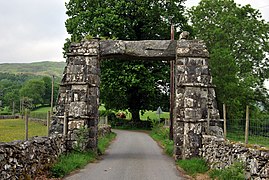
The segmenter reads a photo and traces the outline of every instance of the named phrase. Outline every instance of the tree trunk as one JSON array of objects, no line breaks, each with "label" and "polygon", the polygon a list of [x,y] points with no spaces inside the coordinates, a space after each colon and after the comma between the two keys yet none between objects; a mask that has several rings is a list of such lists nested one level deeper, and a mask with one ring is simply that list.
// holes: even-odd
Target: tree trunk
[{"label": "tree trunk", "polygon": [[134,122],[139,122],[140,121],[140,117],[139,110],[135,109],[131,109],[130,111],[132,115],[132,119],[130,119]]}]

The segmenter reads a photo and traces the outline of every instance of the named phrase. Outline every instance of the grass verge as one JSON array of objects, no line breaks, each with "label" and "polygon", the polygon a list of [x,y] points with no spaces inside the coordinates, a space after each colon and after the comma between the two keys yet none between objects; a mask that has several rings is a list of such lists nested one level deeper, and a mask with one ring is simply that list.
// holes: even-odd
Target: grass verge
[{"label": "grass verge", "polygon": [[205,160],[201,158],[191,158],[193,159],[183,160],[179,160],[175,163],[178,165],[188,174],[192,176],[196,176],[198,173],[202,173],[202,174],[206,173],[209,169]]},{"label": "grass verge", "polygon": [[[97,158],[98,157],[97,153],[96,153],[92,151],[82,152],[74,151],[67,154],[63,155],[60,156],[57,163],[53,165],[51,169],[51,173],[53,177],[63,177],[67,175],[73,171],[77,169],[83,168],[86,165],[91,162],[94,162]],[[104,154],[105,150],[109,145],[112,140],[116,137],[116,134],[112,132],[104,137],[99,138],[98,141],[98,148],[101,153]]]},{"label": "grass verge", "polygon": [[160,126],[154,126],[151,132],[150,131],[150,136],[156,141],[160,143],[160,145],[164,148],[164,152],[170,156],[174,156],[173,155],[174,144],[172,140],[169,140],[169,128],[167,128]]}]

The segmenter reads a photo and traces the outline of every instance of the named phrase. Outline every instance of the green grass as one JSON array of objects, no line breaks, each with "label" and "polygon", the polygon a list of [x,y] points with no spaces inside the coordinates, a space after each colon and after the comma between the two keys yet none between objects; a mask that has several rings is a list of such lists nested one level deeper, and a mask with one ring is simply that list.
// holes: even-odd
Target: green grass
[{"label": "green grass", "polygon": [[62,177],[77,169],[81,168],[88,164],[90,162],[92,162],[96,160],[97,154],[91,151],[83,152],[75,152],[75,151],[65,155],[61,155],[58,160],[58,161],[51,169],[52,176],[57,177]]},{"label": "green grass", "polygon": [[183,160],[179,160],[175,163],[178,165],[185,171],[186,171],[188,175],[189,173],[189,175],[194,176],[199,173],[206,173],[209,169],[205,160],[201,158],[191,158],[193,159]]},{"label": "green grass", "polygon": [[[16,140],[24,140],[25,136],[25,123],[23,120],[19,119],[8,119],[4,120],[0,120],[0,142],[10,142]],[[46,136],[47,134],[47,127],[39,123],[29,121],[29,137],[38,136]]]},{"label": "green grass", "polygon": [[[267,147],[268,149],[269,147],[269,139],[268,137],[258,136],[250,135],[248,140],[249,144],[255,144]],[[245,134],[244,136],[243,131],[241,134],[237,133],[230,133],[230,131],[227,135],[227,139],[234,141],[239,142],[239,141],[243,143],[245,142]]]},{"label": "green grass", "polygon": [[103,138],[99,138],[98,141],[98,148],[101,153],[101,154],[105,154],[104,153],[106,149],[109,145],[112,140],[115,139],[116,135],[117,134],[113,132],[107,135],[107,136]]},{"label": "green grass", "polygon": [[[61,155],[59,158],[57,163],[52,166],[51,171],[52,176],[57,177],[63,177],[68,174],[77,169],[83,168],[86,165],[91,162],[93,162],[98,158],[97,153],[91,151],[83,152],[79,152],[75,151],[65,155]],[[99,151],[103,154],[105,150],[109,145],[112,140],[116,137],[116,133],[111,133],[103,137],[99,138],[98,141],[98,147]]]},{"label": "green grass", "polygon": [[167,128],[159,126],[155,126],[150,133],[150,135],[153,139],[161,144],[164,148],[164,152],[170,156],[173,156],[174,144],[172,140],[169,140],[169,128]]},{"label": "green grass", "polygon": [[39,113],[48,113],[46,112],[50,111],[50,106],[48,107],[42,107],[32,111],[30,112]]},{"label": "green grass", "polygon": [[235,163],[229,167],[225,169],[219,170],[215,169],[209,172],[209,174],[212,179],[225,180],[244,180],[245,178],[244,172],[244,168],[243,163],[239,162],[237,162]]}]

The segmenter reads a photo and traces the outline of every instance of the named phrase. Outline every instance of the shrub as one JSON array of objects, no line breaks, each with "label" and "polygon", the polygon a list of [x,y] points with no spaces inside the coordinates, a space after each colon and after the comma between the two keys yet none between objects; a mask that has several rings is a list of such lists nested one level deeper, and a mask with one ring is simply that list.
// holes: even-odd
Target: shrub
[{"label": "shrub", "polygon": [[244,180],[245,178],[244,166],[242,162],[236,162],[227,168],[220,170],[215,169],[210,172],[209,174],[212,179],[225,180]]}]

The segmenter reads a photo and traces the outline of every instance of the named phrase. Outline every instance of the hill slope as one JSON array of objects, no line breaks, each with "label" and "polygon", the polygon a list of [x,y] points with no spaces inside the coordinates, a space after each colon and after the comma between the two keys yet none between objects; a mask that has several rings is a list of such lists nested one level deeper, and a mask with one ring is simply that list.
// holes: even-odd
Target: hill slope
[{"label": "hill slope", "polygon": [[4,73],[17,74],[25,74],[38,75],[45,76],[43,75],[49,76],[54,75],[58,77],[61,77],[65,66],[67,64],[64,62],[58,62],[42,61],[44,62],[25,63],[6,63],[0,64],[0,72]]}]

